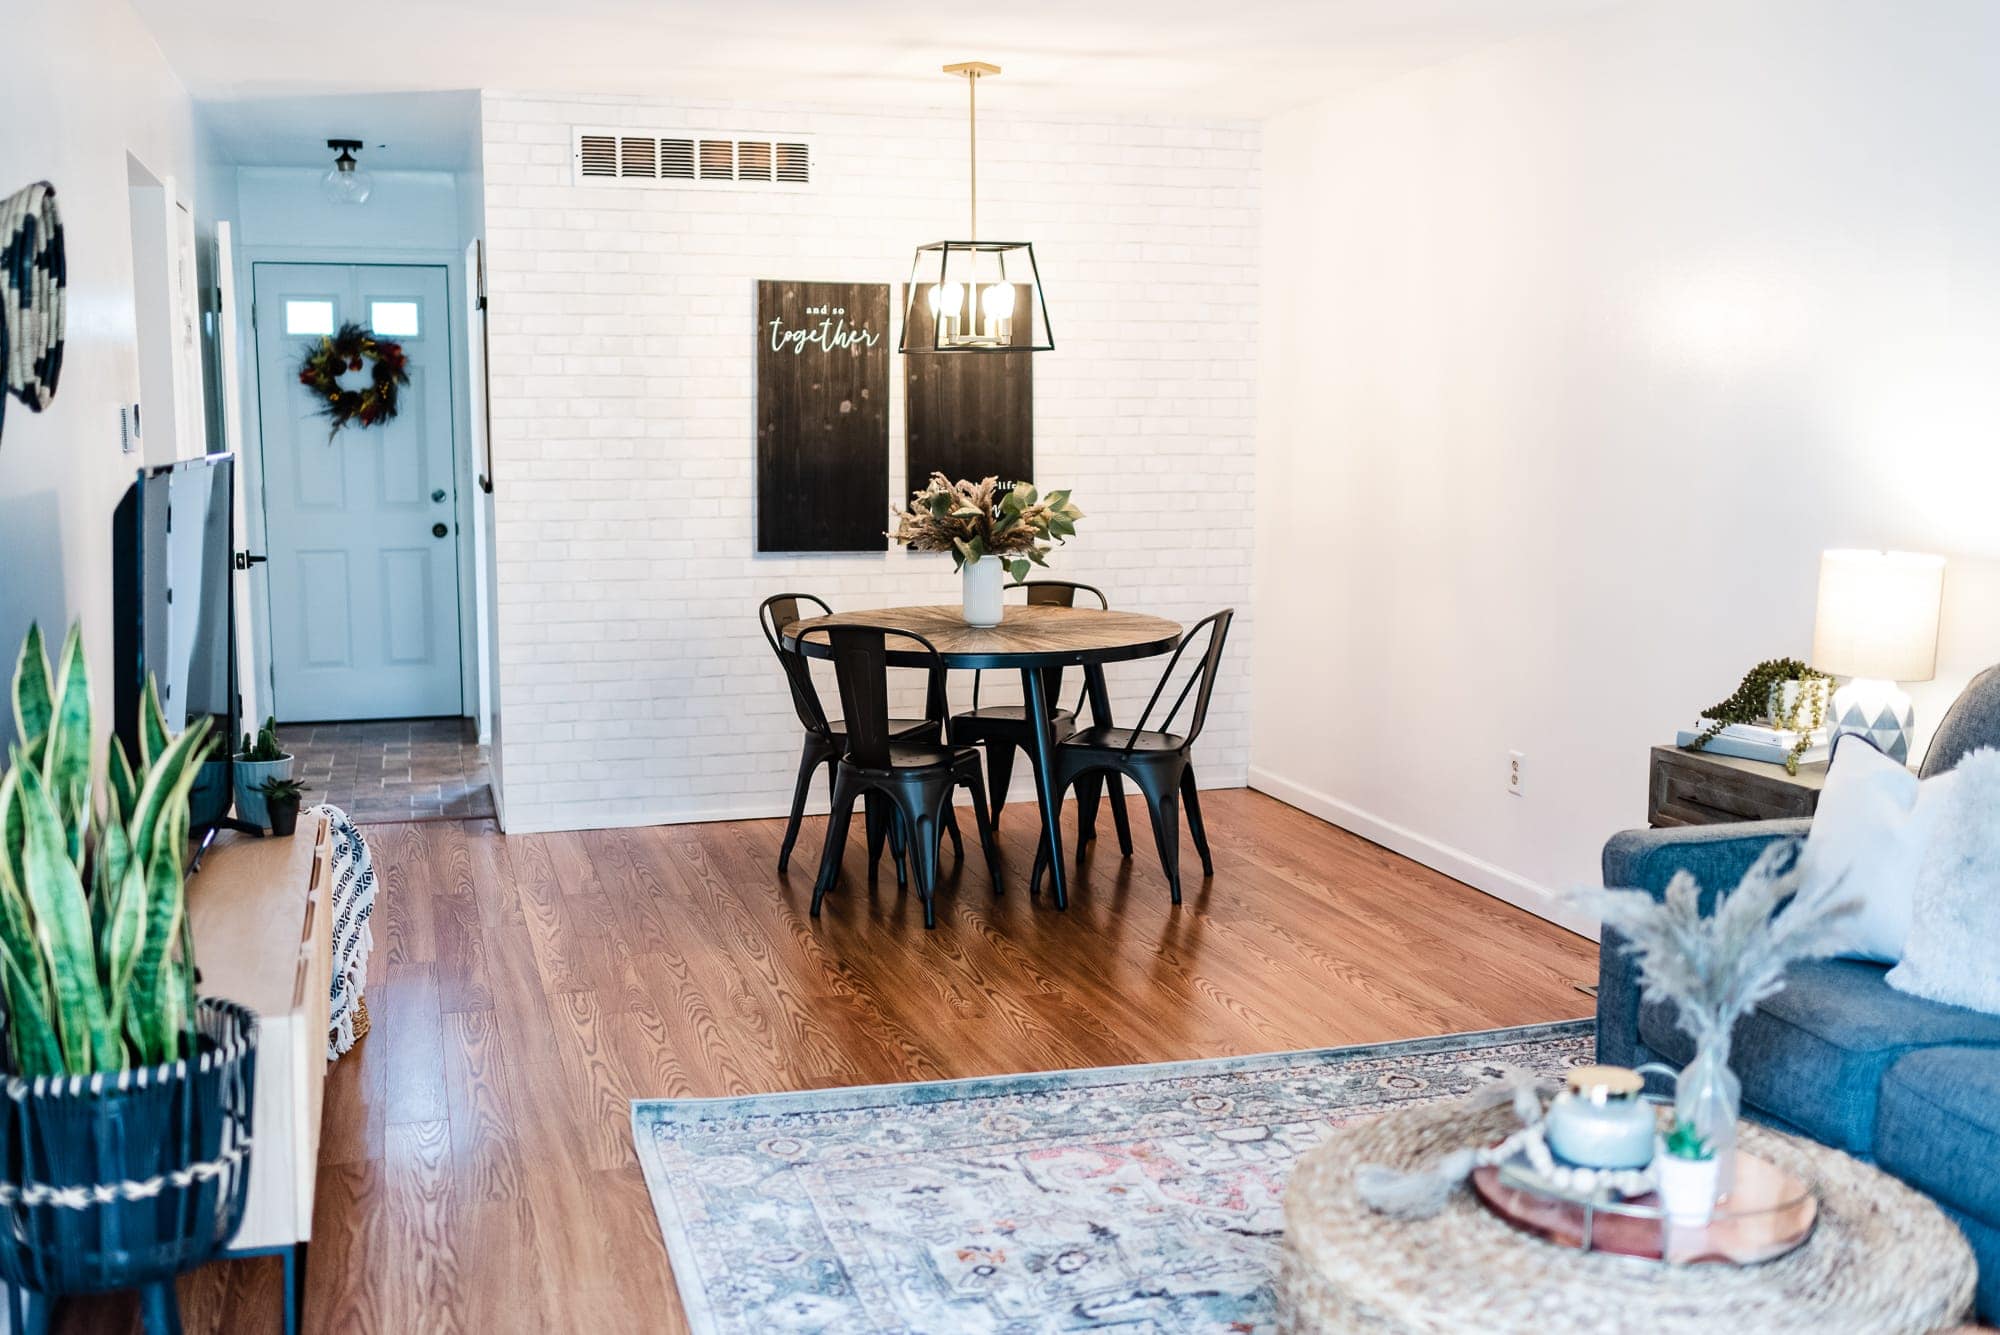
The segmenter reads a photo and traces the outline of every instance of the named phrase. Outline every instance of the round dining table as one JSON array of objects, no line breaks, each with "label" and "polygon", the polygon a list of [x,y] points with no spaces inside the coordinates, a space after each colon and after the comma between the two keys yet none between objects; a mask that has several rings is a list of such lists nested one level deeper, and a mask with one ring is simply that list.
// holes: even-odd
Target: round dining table
[{"label": "round dining table", "polygon": [[[1031,758],[1045,837],[1050,846],[1053,896],[1057,908],[1067,907],[1067,887],[1060,826],[1060,805],[1053,785],[1055,739],[1051,724],[1062,668],[1082,667],[1094,724],[1107,727],[1113,723],[1102,665],[1170,653],[1180,642],[1183,627],[1170,620],[1140,613],[1047,605],[1007,605],[999,626],[968,626],[956,604],[872,609],[804,619],[780,630],[785,645],[808,657],[831,659],[831,641],[810,631],[842,625],[869,625],[918,634],[931,643],[948,669],[1019,670],[1029,718],[1033,721]],[[892,666],[928,667],[933,660],[919,645],[890,636],[885,647]],[[1122,851],[1132,851],[1123,802],[1111,803]]]}]

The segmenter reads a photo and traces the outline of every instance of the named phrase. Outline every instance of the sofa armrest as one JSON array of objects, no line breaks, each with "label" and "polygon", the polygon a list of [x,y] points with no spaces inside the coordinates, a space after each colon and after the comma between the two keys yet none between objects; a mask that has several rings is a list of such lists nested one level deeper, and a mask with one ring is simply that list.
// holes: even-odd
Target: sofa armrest
[{"label": "sofa armrest", "polygon": [[1603,884],[1609,888],[1644,890],[1659,898],[1674,875],[1682,869],[1691,872],[1703,887],[1705,901],[1719,888],[1733,888],[1772,841],[1781,838],[1803,838],[1811,825],[1807,818],[1621,831],[1606,843],[1602,856]]},{"label": "sofa armrest", "polygon": [[[1623,831],[1609,839],[1602,853],[1603,884],[1609,888],[1642,890],[1659,899],[1676,873],[1688,870],[1702,886],[1702,912],[1712,911],[1716,896],[1736,887],[1759,856],[1777,839],[1802,838],[1810,827],[1810,818]],[[1624,951],[1622,937],[1607,928],[1601,936],[1597,1010],[1597,1050],[1600,1063],[1631,1066],[1653,1058],[1638,1038],[1640,995],[1635,964]]]}]

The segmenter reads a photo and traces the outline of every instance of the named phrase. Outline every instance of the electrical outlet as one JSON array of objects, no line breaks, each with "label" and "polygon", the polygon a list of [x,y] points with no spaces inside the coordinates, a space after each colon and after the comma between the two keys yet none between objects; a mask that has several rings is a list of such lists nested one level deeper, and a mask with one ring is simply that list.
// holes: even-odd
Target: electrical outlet
[{"label": "electrical outlet", "polygon": [[1507,752],[1506,790],[1509,794],[1519,797],[1524,795],[1524,754],[1517,750]]}]

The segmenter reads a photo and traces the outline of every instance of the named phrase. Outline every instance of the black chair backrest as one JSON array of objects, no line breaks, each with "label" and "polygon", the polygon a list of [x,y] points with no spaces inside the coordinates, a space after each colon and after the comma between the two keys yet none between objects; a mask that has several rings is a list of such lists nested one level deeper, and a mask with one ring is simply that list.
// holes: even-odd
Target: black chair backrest
[{"label": "black chair backrest", "polygon": [[[1108,610],[1108,599],[1102,591],[1094,586],[1073,581],[1049,579],[1011,582],[1006,589],[1022,589],[1026,591],[1026,605],[1074,607],[1079,591],[1095,598],[1100,609]],[[1061,690],[1062,668],[1045,670],[1044,680],[1049,699],[1057,700]],[[978,710],[982,672],[975,670],[972,709]],[[1080,717],[1087,694],[1087,687],[1080,695],[1073,712]]]},{"label": "black chair backrest", "polygon": [[1052,605],[1070,607],[1076,606],[1076,597],[1079,592],[1087,593],[1096,599],[1101,609],[1108,609],[1108,599],[1102,591],[1094,586],[1072,581],[1051,580],[1017,581],[1006,587],[1025,589],[1027,605]]},{"label": "black chair backrest", "polygon": [[812,628],[806,635],[829,640],[841,698],[848,757],[863,768],[887,768],[890,760],[890,737],[888,687],[888,639],[893,637],[920,645],[927,657],[928,689],[927,714],[943,728],[944,661],[931,641],[919,634],[892,627],[862,623]]},{"label": "black chair backrest", "polygon": [[[805,656],[785,646],[781,635],[786,627],[810,615],[831,615],[831,609],[824,601],[810,594],[786,593],[766,598],[759,608],[760,627],[785,673],[799,720],[807,730],[823,736],[830,735],[830,724],[821,704]],[[802,614],[802,604],[810,604],[818,609]]]},{"label": "black chair backrest", "polygon": [[1224,609],[1205,618],[1184,635],[1123,750],[1129,753],[1137,742],[1137,731],[1146,729],[1148,720],[1187,650],[1207,633],[1206,644],[1199,663],[1182,688],[1173,705],[1155,731],[1170,732],[1174,720],[1191,691],[1195,691],[1195,707],[1184,741],[1191,745],[1204,728],[1220,658],[1233,617],[1233,609]]}]

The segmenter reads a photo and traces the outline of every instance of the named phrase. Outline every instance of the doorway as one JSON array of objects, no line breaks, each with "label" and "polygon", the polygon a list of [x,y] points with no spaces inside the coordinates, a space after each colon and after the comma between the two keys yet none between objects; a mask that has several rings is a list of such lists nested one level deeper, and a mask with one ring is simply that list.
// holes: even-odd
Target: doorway
[{"label": "doorway", "polygon": [[[450,311],[446,269],[442,265],[278,263],[252,265],[273,697],[272,712],[282,721],[349,721],[453,716],[464,714]],[[310,345],[351,322],[403,345],[409,375],[394,418],[365,427],[351,424],[331,437],[314,395],[298,382],[299,368]],[[348,373],[358,384],[369,368]]]}]

